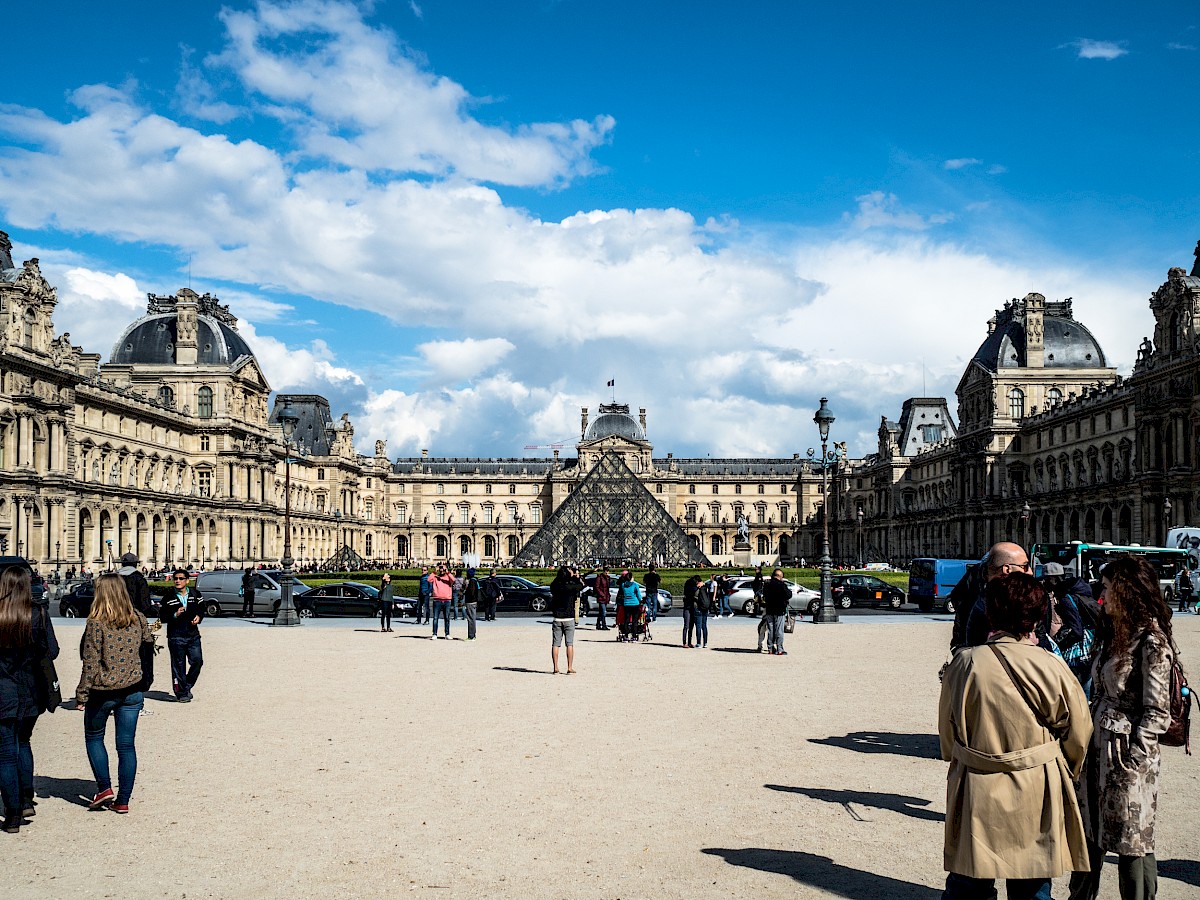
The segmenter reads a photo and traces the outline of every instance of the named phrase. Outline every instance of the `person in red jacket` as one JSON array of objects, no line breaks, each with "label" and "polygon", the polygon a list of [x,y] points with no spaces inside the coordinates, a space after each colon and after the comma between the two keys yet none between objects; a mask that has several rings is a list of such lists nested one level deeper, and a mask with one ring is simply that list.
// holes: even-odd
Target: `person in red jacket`
[{"label": "person in red jacket", "polygon": [[450,639],[450,605],[453,595],[454,576],[449,572],[444,564],[439,564],[434,573],[429,576],[429,583],[431,588],[433,605],[432,628],[432,639],[438,639],[438,622],[440,616],[445,619],[445,638]]},{"label": "person in red jacket", "polygon": [[602,567],[595,579],[594,586],[594,592],[599,608],[596,630],[608,630],[606,612],[609,598],[610,582],[607,567]]}]

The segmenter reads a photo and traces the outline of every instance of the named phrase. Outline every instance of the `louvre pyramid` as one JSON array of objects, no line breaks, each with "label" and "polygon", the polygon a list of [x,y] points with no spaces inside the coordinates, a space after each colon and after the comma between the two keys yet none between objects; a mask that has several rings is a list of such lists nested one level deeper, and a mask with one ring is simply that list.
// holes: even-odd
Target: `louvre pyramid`
[{"label": "louvre pyramid", "polygon": [[321,564],[321,568],[325,571],[342,572],[360,571],[368,568],[367,561],[347,544],[343,544],[331,557]]},{"label": "louvre pyramid", "polygon": [[526,566],[568,563],[618,565],[626,564],[643,565],[653,562],[668,566],[709,564],[701,550],[691,542],[685,532],[626,465],[617,453],[605,452],[584,479],[567,497],[513,559],[513,565]]}]

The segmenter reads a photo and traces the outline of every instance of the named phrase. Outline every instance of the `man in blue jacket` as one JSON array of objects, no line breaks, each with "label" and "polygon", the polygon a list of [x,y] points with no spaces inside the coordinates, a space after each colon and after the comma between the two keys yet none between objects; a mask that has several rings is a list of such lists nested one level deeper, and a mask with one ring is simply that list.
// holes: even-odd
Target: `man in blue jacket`
[{"label": "man in blue jacket", "polygon": [[422,567],[422,571],[419,581],[418,590],[417,623],[428,622],[432,616],[432,586],[429,580],[429,567]]}]

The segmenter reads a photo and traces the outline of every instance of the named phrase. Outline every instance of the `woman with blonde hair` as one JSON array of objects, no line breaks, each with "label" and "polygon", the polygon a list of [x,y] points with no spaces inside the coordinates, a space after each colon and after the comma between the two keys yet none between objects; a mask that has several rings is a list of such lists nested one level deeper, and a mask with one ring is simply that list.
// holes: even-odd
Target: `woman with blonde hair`
[{"label": "woman with blonde hair", "polygon": [[0,575],[0,793],[3,799],[4,815],[2,831],[15,834],[28,817],[34,816],[33,760],[31,737],[38,716],[47,709],[48,698],[38,687],[37,668],[43,658],[55,659],[58,654],[58,647],[48,614],[32,602],[30,574],[26,571],[12,565]]},{"label": "woman with blonde hair", "polygon": [[[98,789],[89,807],[93,810],[108,807],[118,813],[127,813],[137,769],[135,738],[138,719],[143,706],[142,644],[154,642],[147,619],[134,608],[122,577],[110,574],[96,578],[95,595],[85,629],[81,647],[83,666],[76,694],[77,709],[84,711],[85,747]],[[114,717],[118,758],[118,791],[114,797],[110,775],[108,754],[104,742],[107,719]]]},{"label": "woman with blonde hair", "polygon": [[1143,557],[1128,555],[1115,558],[1101,570],[1105,637],[1092,669],[1093,683],[1092,711],[1095,727],[1079,792],[1091,863],[1090,871],[1079,871],[1071,878],[1071,900],[1095,900],[1099,891],[1101,870],[1106,852],[1118,854],[1118,885],[1122,900],[1148,900],[1156,894],[1155,824],[1160,768],[1159,738],[1170,725],[1170,675],[1177,652],[1173,641],[1170,608],[1160,591],[1158,570]]}]

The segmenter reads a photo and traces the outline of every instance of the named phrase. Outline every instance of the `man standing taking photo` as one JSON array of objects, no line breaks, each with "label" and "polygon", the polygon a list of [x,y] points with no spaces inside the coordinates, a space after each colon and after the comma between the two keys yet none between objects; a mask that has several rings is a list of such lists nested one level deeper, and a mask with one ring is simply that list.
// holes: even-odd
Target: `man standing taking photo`
[{"label": "man standing taking photo", "polygon": [[188,584],[189,576],[185,569],[177,568],[173,574],[173,586],[165,594],[160,611],[160,624],[166,623],[168,648],[171,662],[173,688],[178,702],[184,703],[192,701],[192,691],[203,664],[203,657],[199,625],[203,617],[199,592]]}]

